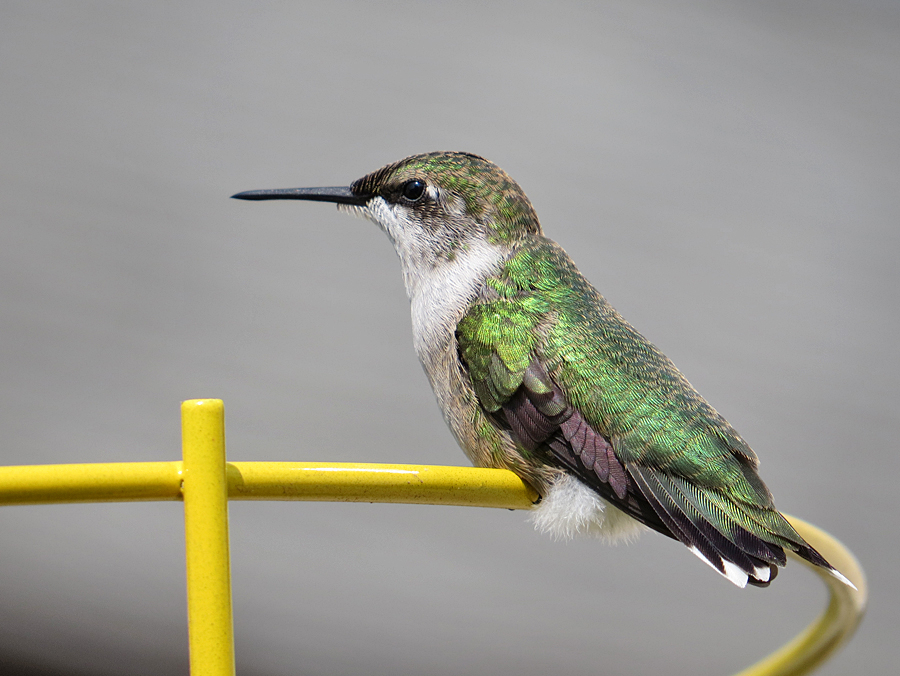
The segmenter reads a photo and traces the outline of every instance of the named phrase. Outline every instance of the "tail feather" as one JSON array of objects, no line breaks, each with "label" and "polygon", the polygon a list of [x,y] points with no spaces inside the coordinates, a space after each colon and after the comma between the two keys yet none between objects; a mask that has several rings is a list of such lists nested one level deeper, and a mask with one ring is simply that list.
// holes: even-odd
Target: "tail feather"
[{"label": "tail feather", "polygon": [[687,503],[683,501],[680,493],[667,491],[656,472],[644,468],[630,467],[629,471],[636,484],[657,513],[679,540],[715,570],[740,587],[745,587],[752,578],[754,584],[767,584],[772,578],[770,564],[741,550],[723,534],[702,517]]},{"label": "tail feather", "polygon": [[700,492],[685,480],[649,468],[629,464],[626,469],[636,487],[671,533],[707,564],[739,587],[750,585],[765,587],[777,576],[778,567],[786,564],[785,548],[824,570],[855,590],[855,585],[812,548],[780,513],[764,506],[736,504],[716,492]]},{"label": "tail feather", "polygon": [[702,494],[684,479],[662,475],[663,480],[670,482],[696,510],[701,516],[745,553],[775,566],[784,566],[787,560],[782,547],[764,540],[739,524],[735,506],[716,494]]},{"label": "tail feather", "polygon": [[[855,585],[834,567],[817,551],[806,542],[803,538],[781,514],[774,510],[764,510],[758,509],[747,510],[748,515],[765,529],[767,536],[779,543],[783,548],[788,550],[812,564],[822,568],[834,577],[852,588],[856,589]],[[786,561],[779,564],[784,566]]]}]

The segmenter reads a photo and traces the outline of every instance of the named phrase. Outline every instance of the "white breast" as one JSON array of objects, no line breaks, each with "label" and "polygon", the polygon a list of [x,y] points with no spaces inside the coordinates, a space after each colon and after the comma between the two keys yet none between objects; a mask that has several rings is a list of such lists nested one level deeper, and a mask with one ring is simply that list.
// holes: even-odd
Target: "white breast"
[{"label": "white breast", "polygon": [[428,268],[417,267],[407,270],[404,264],[404,275],[410,300],[415,350],[424,363],[428,353],[445,345],[447,340],[454,334],[456,326],[483,286],[486,278],[497,273],[500,268],[504,254],[501,249],[482,240],[471,243],[466,250],[451,261],[443,260]]}]

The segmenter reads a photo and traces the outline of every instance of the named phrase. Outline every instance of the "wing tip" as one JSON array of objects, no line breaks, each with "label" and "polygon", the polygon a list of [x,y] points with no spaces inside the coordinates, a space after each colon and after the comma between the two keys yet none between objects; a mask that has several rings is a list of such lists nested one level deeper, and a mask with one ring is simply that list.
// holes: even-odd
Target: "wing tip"
[{"label": "wing tip", "polygon": [[829,566],[826,570],[830,575],[851,588],[856,591],[858,591],[857,587],[850,579],[845,576],[839,571],[833,567]]},{"label": "wing tip", "polygon": [[805,542],[799,547],[793,550],[798,556],[826,572],[833,577],[851,588],[858,591],[856,585],[833,566],[816,550]]}]

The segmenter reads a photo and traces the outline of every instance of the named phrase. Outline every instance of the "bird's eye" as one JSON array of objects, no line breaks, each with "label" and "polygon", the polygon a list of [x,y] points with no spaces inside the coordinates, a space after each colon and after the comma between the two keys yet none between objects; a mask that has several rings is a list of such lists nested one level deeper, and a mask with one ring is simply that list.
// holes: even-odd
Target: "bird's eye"
[{"label": "bird's eye", "polygon": [[424,194],[426,186],[425,182],[417,179],[406,182],[402,187],[402,196],[406,199],[412,202],[418,201]]}]

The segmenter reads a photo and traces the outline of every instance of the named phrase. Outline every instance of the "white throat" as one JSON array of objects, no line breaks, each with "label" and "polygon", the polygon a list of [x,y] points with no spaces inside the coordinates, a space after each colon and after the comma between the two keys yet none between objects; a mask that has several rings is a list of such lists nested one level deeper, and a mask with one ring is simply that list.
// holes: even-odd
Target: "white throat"
[{"label": "white throat", "polygon": [[507,252],[505,248],[491,244],[481,237],[475,236],[459,245],[453,256],[436,257],[434,244],[418,225],[400,217],[393,206],[381,198],[374,198],[364,207],[348,207],[341,205],[342,209],[375,222],[390,238],[400,259],[404,283],[411,305],[415,349],[423,365],[433,352],[446,346],[448,338],[452,337],[458,323],[483,286],[486,278],[498,272]]},{"label": "white throat", "polygon": [[498,272],[505,252],[483,240],[472,243],[466,252],[458,256],[452,261],[443,261],[429,269],[413,268],[408,272],[404,263],[404,277],[410,299],[415,348],[420,358],[424,359],[425,353],[445,343],[448,337],[453,335],[459,322],[471,304],[479,294],[487,278]]}]

